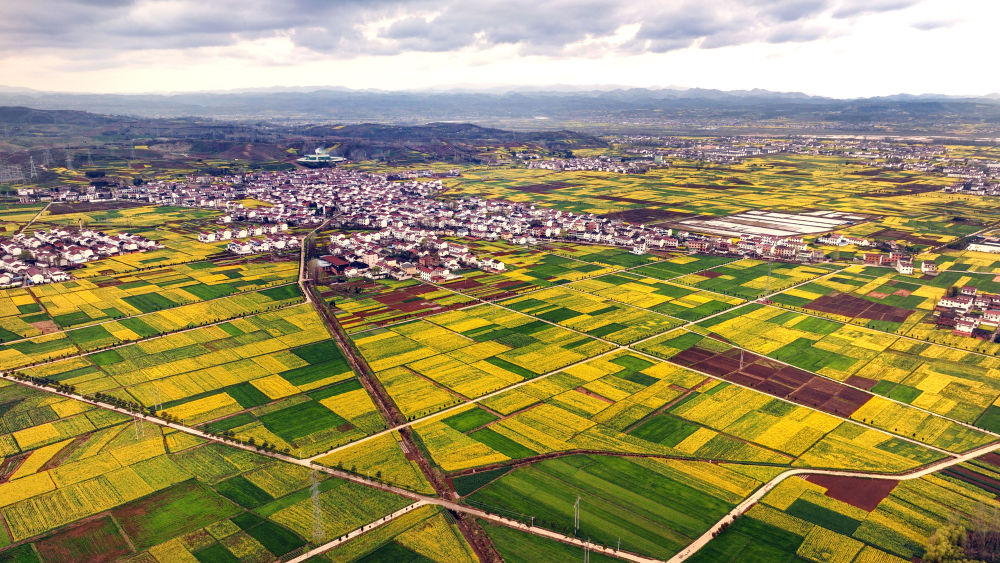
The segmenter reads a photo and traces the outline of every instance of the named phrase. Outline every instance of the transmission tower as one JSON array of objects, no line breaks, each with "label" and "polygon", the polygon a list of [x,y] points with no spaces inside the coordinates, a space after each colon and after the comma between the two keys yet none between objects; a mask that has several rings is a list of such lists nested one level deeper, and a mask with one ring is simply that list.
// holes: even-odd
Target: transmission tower
[{"label": "transmission tower", "polygon": [[574,505],[574,536],[578,531],[579,527],[580,515],[580,496],[578,496]]},{"label": "transmission tower", "polygon": [[766,295],[770,294],[771,279],[771,275],[772,261],[770,257],[768,260],[768,271]]},{"label": "transmission tower", "polygon": [[48,166],[52,161],[52,157],[50,149],[47,147],[43,150],[42,157],[42,166]]},{"label": "transmission tower", "polygon": [[136,159],[135,148],[133,144],[130,148],[130,160],[134,161]]},{"label": "transmission tower", "polygon": [[72,152],[71,152],[67,150],[66,153],[66,167],[69,171],[73,169],[73,157]]},{"label": "transmission tower", "polygon": [[87,164],[88,168],[93,166],[92,156],[92,152],[88,148],[87,155]]},{"label": "transmission tower", "polygon": [[29,176],[33,179],[37,177],[37,172],[33,157],[29,155]]},{"label": "transmission tower", "polygon": [[19,165],[7,164],[5,157],[0,157],[0,183],[11,183],[23,180],[24,178],[24,174],[22,169]]},{"label": "transmission tower", "polygon": [[319,496],[319,484],[316,470],[314,469],[311,476],[311,493],[313,509],[313,541],[315,545],[322,545],[325,538],[325,534],[323,522],[323,518]]}]

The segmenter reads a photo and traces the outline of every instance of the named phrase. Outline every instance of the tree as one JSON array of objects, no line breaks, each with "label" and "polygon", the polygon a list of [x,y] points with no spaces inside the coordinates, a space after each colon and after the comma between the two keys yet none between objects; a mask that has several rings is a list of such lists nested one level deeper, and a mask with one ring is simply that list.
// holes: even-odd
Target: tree
[{"label": "tree", "polygon": [[961,526],[949,524],[937,530],[930,536],[923,559],[927,563],[959,563],[968,561],[965,556],[961,543],[965,536],[965,529]]}]

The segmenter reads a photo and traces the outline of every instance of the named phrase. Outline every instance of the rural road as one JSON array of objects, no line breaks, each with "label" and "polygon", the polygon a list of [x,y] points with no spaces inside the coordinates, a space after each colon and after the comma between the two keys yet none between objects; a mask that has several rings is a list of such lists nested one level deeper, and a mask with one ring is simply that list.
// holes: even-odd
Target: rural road
[{"label": "rural road", "polygon": [[287,561],[286,563],[299,563],[307,560],[314,556],[324,553],[373,529],[382,526],[407,513],[415,509],[430,504],[426,501],[421,500],[416,502],[385,516],[378,520],[351,531],[344,535],[334,540],[306,552],[294,558]]},{"label": "rural road", "polygon": [[[262,451],[243,443],[224,439],[184,425],[166,421],[158,417],[134,413],[126,409],[84,397],[74,393],[68,393],[27,381],[22,381],[5,374],[0,378],[17,384],[79,401],[100,408],[117,412],[143,422],[147,422],[166,427],[210,441],[241,449],[325,473],[334,477],[395,494],[413,500],[417,503],[436,505],[452,511],[463,513],[535,535],[551,539],[609,556],[639,563],[653,563],[659,560],[628,552],[596,545],[588,541],[565,535],[535,526],[529,526],[520,522],[444,499],[420,494],[347,472],[316,464],[306,459],[301,459],[279,453]],[[366,523],[364,531],[370,530]]]},{"label": "rural road", "polygon": [[873,473],[830,470],[792,469],[780,474],[765,484],[735,507],[708,530],[682,551],[670,559],[668,563],[675,563],[684,561],[703,547],[726,525],[732,522],[747,511],[776,486],[789,477],[801,475],[823,475],[847,477],[857,477],[884,480],[907,480],[920,478],[935,472],[970,460],[987,453],[1000,449],[1000,443],[994,442],[952,458],[939,461],[911,471],[899,474]]}]

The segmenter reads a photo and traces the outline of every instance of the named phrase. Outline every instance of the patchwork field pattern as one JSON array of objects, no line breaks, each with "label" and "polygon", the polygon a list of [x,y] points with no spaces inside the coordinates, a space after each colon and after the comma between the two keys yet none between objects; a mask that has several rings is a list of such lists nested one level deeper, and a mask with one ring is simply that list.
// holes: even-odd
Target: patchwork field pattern
[{"label": "patchwork field pattern", "polygon": [[504,465],[508,460],[530,458],[558,452],[592,451],[753,463],[774,466],[803,466],[859,469],[886,468],[899,472],[940,458],[941,454],[878,431],[815,410],[785,402],[759,391],[733,386],[677,366],[656,362],[622,351],[575,365],[561,372],[484,399],[479,408],[437,417],[415,426],[432,457],[444,470],[457,473]]},{"label": "patchwork field pattern", "polygon": [[[351,333],[408,319],[436,313],[476,302],[474,298],[412,280],[397,282],[393,280],[382,280],[374,284],[374,290],[364,289],[363,293],[357,297],[350,296],[344,297],[338,296],[329,299],[335,308],[338,320],[346,331]],[[331,296],[333,292],[320,292],[325,298]]]},{"label": "patchwork field pattern", "polygon": [[[145,424],[141,428],[123,420],[127,418],[68,399],[54,401],[47,394],[5,385],[2,420],[7,431],[0,437],[5,461],[0,465],[0,515],[6,525],[0,528],[0,557],[27,557],[44,561],[105,560],[137,554],[151,560],[268,560],[301,552],[313,532],[310,472],[306,469]],[[324,516],[325,533],[332,538],[404,505],[405,500],[336,479],[320,477],[318,502]]]},{"label": "patchwork field pattern", "polygon": [[512,311],[488,305],[439,314],[423,319],[365,333],[355,338],[355,343],[405,416],[421,416],[500,389],[583,360],[611,349],[611,345]]}]

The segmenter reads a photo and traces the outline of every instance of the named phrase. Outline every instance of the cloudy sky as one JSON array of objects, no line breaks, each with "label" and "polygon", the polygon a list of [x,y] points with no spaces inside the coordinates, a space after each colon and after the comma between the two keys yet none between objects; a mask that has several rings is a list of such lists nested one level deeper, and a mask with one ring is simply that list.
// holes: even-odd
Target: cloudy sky
[{"label": "cloudy sky", "polygon": [[0,4],[0,85],[73,92],[169,92],[271,87],[335,86],[397,90],[461,87],[484,89],[509,86],[596,85],[738,89],[760,88],[841,97],[912,93],[977,95],[1000,92],[1000,82],[994,62],[1000,1],[990,0],[439,0],[3,0]]}]

